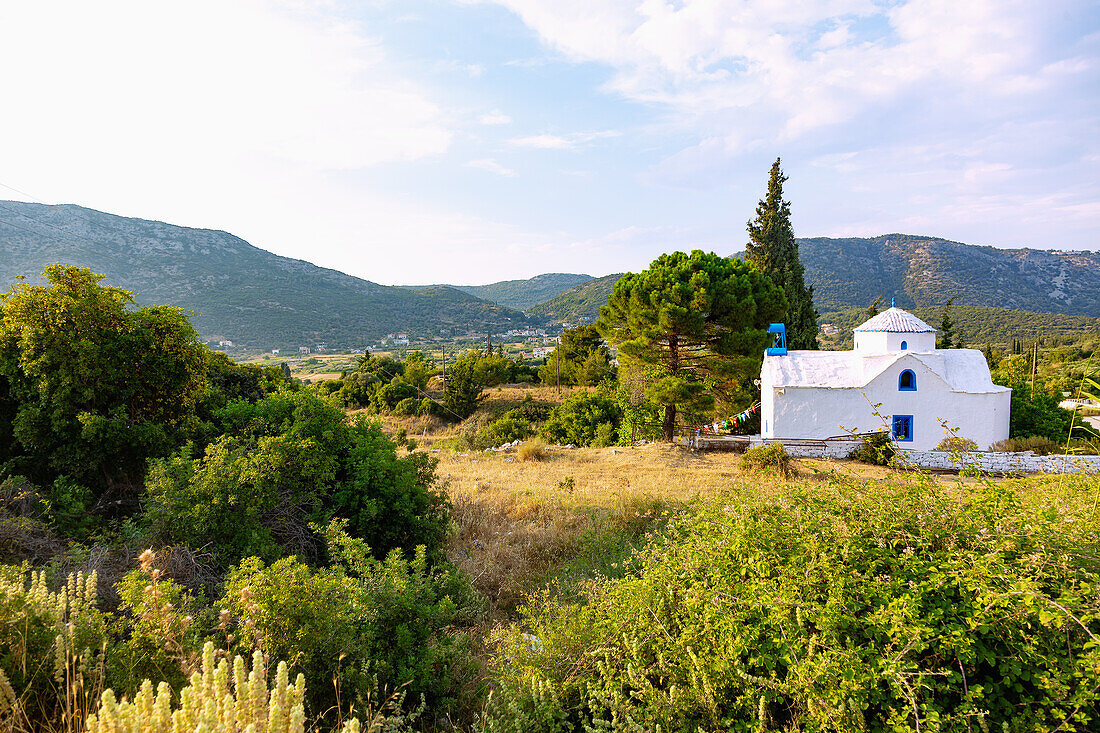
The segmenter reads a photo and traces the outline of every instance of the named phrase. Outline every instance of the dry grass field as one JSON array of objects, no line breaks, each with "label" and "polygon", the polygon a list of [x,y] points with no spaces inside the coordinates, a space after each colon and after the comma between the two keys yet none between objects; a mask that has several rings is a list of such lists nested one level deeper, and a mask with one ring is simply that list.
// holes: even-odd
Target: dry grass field
[{"label": "dry grass field", "polygon": [[[438,472],[453,502],[456,531],[449,541],[449,557],[473,578],[477,588],[489,597],[494,619],[508,619],[527,596],[549,587],[553,594],[569,596],[589,577],[619,575],[632,550],[646,540],[647,533],[659,526],[666,511],[687,507],[697,500],[720,496],[748,483],[757,491],[782,490],[786,482],[777,476],[743,473],[738,467],[739,455],[731,453],[697,454],[668,444],[653,443],[629,447],[575,450],[548,445],[544,459],[523,461],[516,452],[438,452]],[[795,461],[797,480],[810,481],[841,475],[873,481],[891,475],[888,469],[852,463],[806,460]]]},{"label": "dry grass field", "polygon": [[[768,474],[746,473],[739,468],[740,454],[719,452],[697,453],[661,442],[622,447],[572,449],[546,445],[540,460],[528,459],[519,451],[498,452],[455,449],[463,426],[435,418],[368,415],[392,434],[402,429],[419,450],[427,450],[439,459],[438,475],[454,506],[455,531],[447,543],[450,558],[473,578],[476,587],[490,599],[490,623],[511,620],[529,595],[547,591],[562,598],[575,595],[589,578],[622,574],[633,549],[647,541],[647,534],[659,527],[668,512],[690,507],[695,502],[750,488],[753,493],[786,492],[790,482],[811,483],[837,478],[874,482],[894,476],[893,470],[854,462],[803,459],[793,460],[794,474],[787,480]],[[506,385],[488,390],[475,416],[497,415],[529,399],[550,406],[580,390],[527,385]],[[956,476],[943,476],[932,479],[949,483],[961,480]],[[433,397],[441,397],[438,383],[428,387]]]}]

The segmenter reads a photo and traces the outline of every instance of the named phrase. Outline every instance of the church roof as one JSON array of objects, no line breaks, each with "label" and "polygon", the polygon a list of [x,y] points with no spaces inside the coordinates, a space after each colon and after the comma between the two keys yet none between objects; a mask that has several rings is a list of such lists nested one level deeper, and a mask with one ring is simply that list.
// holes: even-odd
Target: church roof
[{"label": "church roof", "polygon": [[858,332],[922,333],[935,333],[936,330],[920,319],[908,312],[892,306],[884,312],[880,313],[853,329]]}]

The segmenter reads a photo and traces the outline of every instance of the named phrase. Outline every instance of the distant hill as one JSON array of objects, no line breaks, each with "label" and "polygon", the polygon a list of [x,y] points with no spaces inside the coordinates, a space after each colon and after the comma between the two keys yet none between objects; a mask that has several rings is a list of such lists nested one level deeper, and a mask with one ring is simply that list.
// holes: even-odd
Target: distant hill
[{"label": "distant hill", "polygon": [[906,309],[940,305],[956,295],[959,305],[986,306],[1036,312],[1100,317],[1100,252],[1020,249],[1006,250],[965,244],[932,237],[892,234],[869,238],[798,238],[807,283],[815,287],[815,305],[822,311],[869,305],[879,294]]},{"label": "distant hill", "polygon": [[[1049,313],[1037,313],[984,306],[952,306],[950,313],[956,335],[962,344],[979,347],[987,343],[994,345],[1007,345],[1014,339],[1026,340],[1037,337],[1064,334],[1100,334],[1100,318]],[[849,308],[839,311],[827,311],[819,314],[819,322],[835,325],[840,332],[831,338],[827,338],[828,348],[852,348],[852,329],[867,319],[866,308]],[[943,310],[942,306],[913,308],[913,313],[936,329],[940,327]]]},{"label": "distant hill", "polygon": [[140,304],[169,303],[195,311],[193,323],[205,339],[228,339],[245,346],[263,349],[327,342],[330,346],[361,347],[389,333],[406,332],[413,336],[436,336],[444,329],[485,331],[487,326],[497,331],[527,325],[531,320],[521,312],[482,300],[452,287],[406,288],[384,286],[302,261],[274,255],[226,232],[169,225],[164,223],[117,216],[73,205],[52,206],[0,200],[0,285],[5,289],[21,275],[34,282],[45,265],[59,262],[87,267],[107,276],[106,282],[133,291]]},{"label": "distant hill", "polygon": [[588,280],[588,281],[559,294],[526,310],[529,315],[543,317],[556,322],[592,322],[598,318],[600,306],[605,305],[617,281],[622,277],[622,273],[618,273]]},{"label": "distant hill", "polygon": [[593,279],[587,274],[547,273],[528,279],[503,281],[485,285],[472,286],[456,285],[452,287],[485,300],[518,310],[524,310],[543,302],[559,294]]},{"label": "distant hill", "polygon": [[[898,306],[912,310],[930,306],[941,306],[954,296],[958,306],[979,306],[1028,312],[1100,317],[1100,252],[1085,251],[1007,250],[965,244],[938,238],[893,234],[869,238],[799,238],[798,243],[808,285],[813,284],[815,304],[820,312],[866,307],[881,294],[887,306],[893,297]],[[530,308],[526,312],[556,320],[595,320],[620,274],[591,280]]]}]

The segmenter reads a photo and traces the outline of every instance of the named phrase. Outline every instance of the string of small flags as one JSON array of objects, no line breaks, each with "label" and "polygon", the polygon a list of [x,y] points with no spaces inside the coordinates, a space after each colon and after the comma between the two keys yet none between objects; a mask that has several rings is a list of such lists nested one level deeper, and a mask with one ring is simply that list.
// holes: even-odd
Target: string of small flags
[{"label": "string of small flags", "polygon": [[725,420],[699,426],[695,429],[697,434],[717,434],[731,428],[736,428],[743,424],[747,423],[751,416],[759,410],[760,404],[756,403],[749,408],[739,414]]}]

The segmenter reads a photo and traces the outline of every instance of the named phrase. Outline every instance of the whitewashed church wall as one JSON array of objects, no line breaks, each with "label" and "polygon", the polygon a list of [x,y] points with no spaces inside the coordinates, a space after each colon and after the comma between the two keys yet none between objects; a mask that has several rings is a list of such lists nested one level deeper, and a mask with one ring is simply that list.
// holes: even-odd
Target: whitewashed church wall
[{"label": "whitewashed church wall", "polygon": [[[936,333],[860,332],[856,331],[854,335],[854,349],[859,352],[872,354],[904,351],[917,352],[924,352],[933,351],[936,347]],[[901,347],[905,341],[905,349]]]},{"label": "whitewashed church wall", "polygon": [[761,401],[762,435],[772,438],[818,439],[848,434],[890,430],[894,414],[913,416],[913,440],[905,443],[904,448],[916,450],[932,450],[947,434],[940,420],[946,420],[950,428],[958,428],[957,436],[973,440],[982,450],[1009,436],[1010,392],[972,394],[951,392],[941,380],[929,371],[916,369],[917,391],[898,391],[896,381],[898,376],[888,371],[864,390],[856,389],[784,387],[782,395],[775,389]]}]

